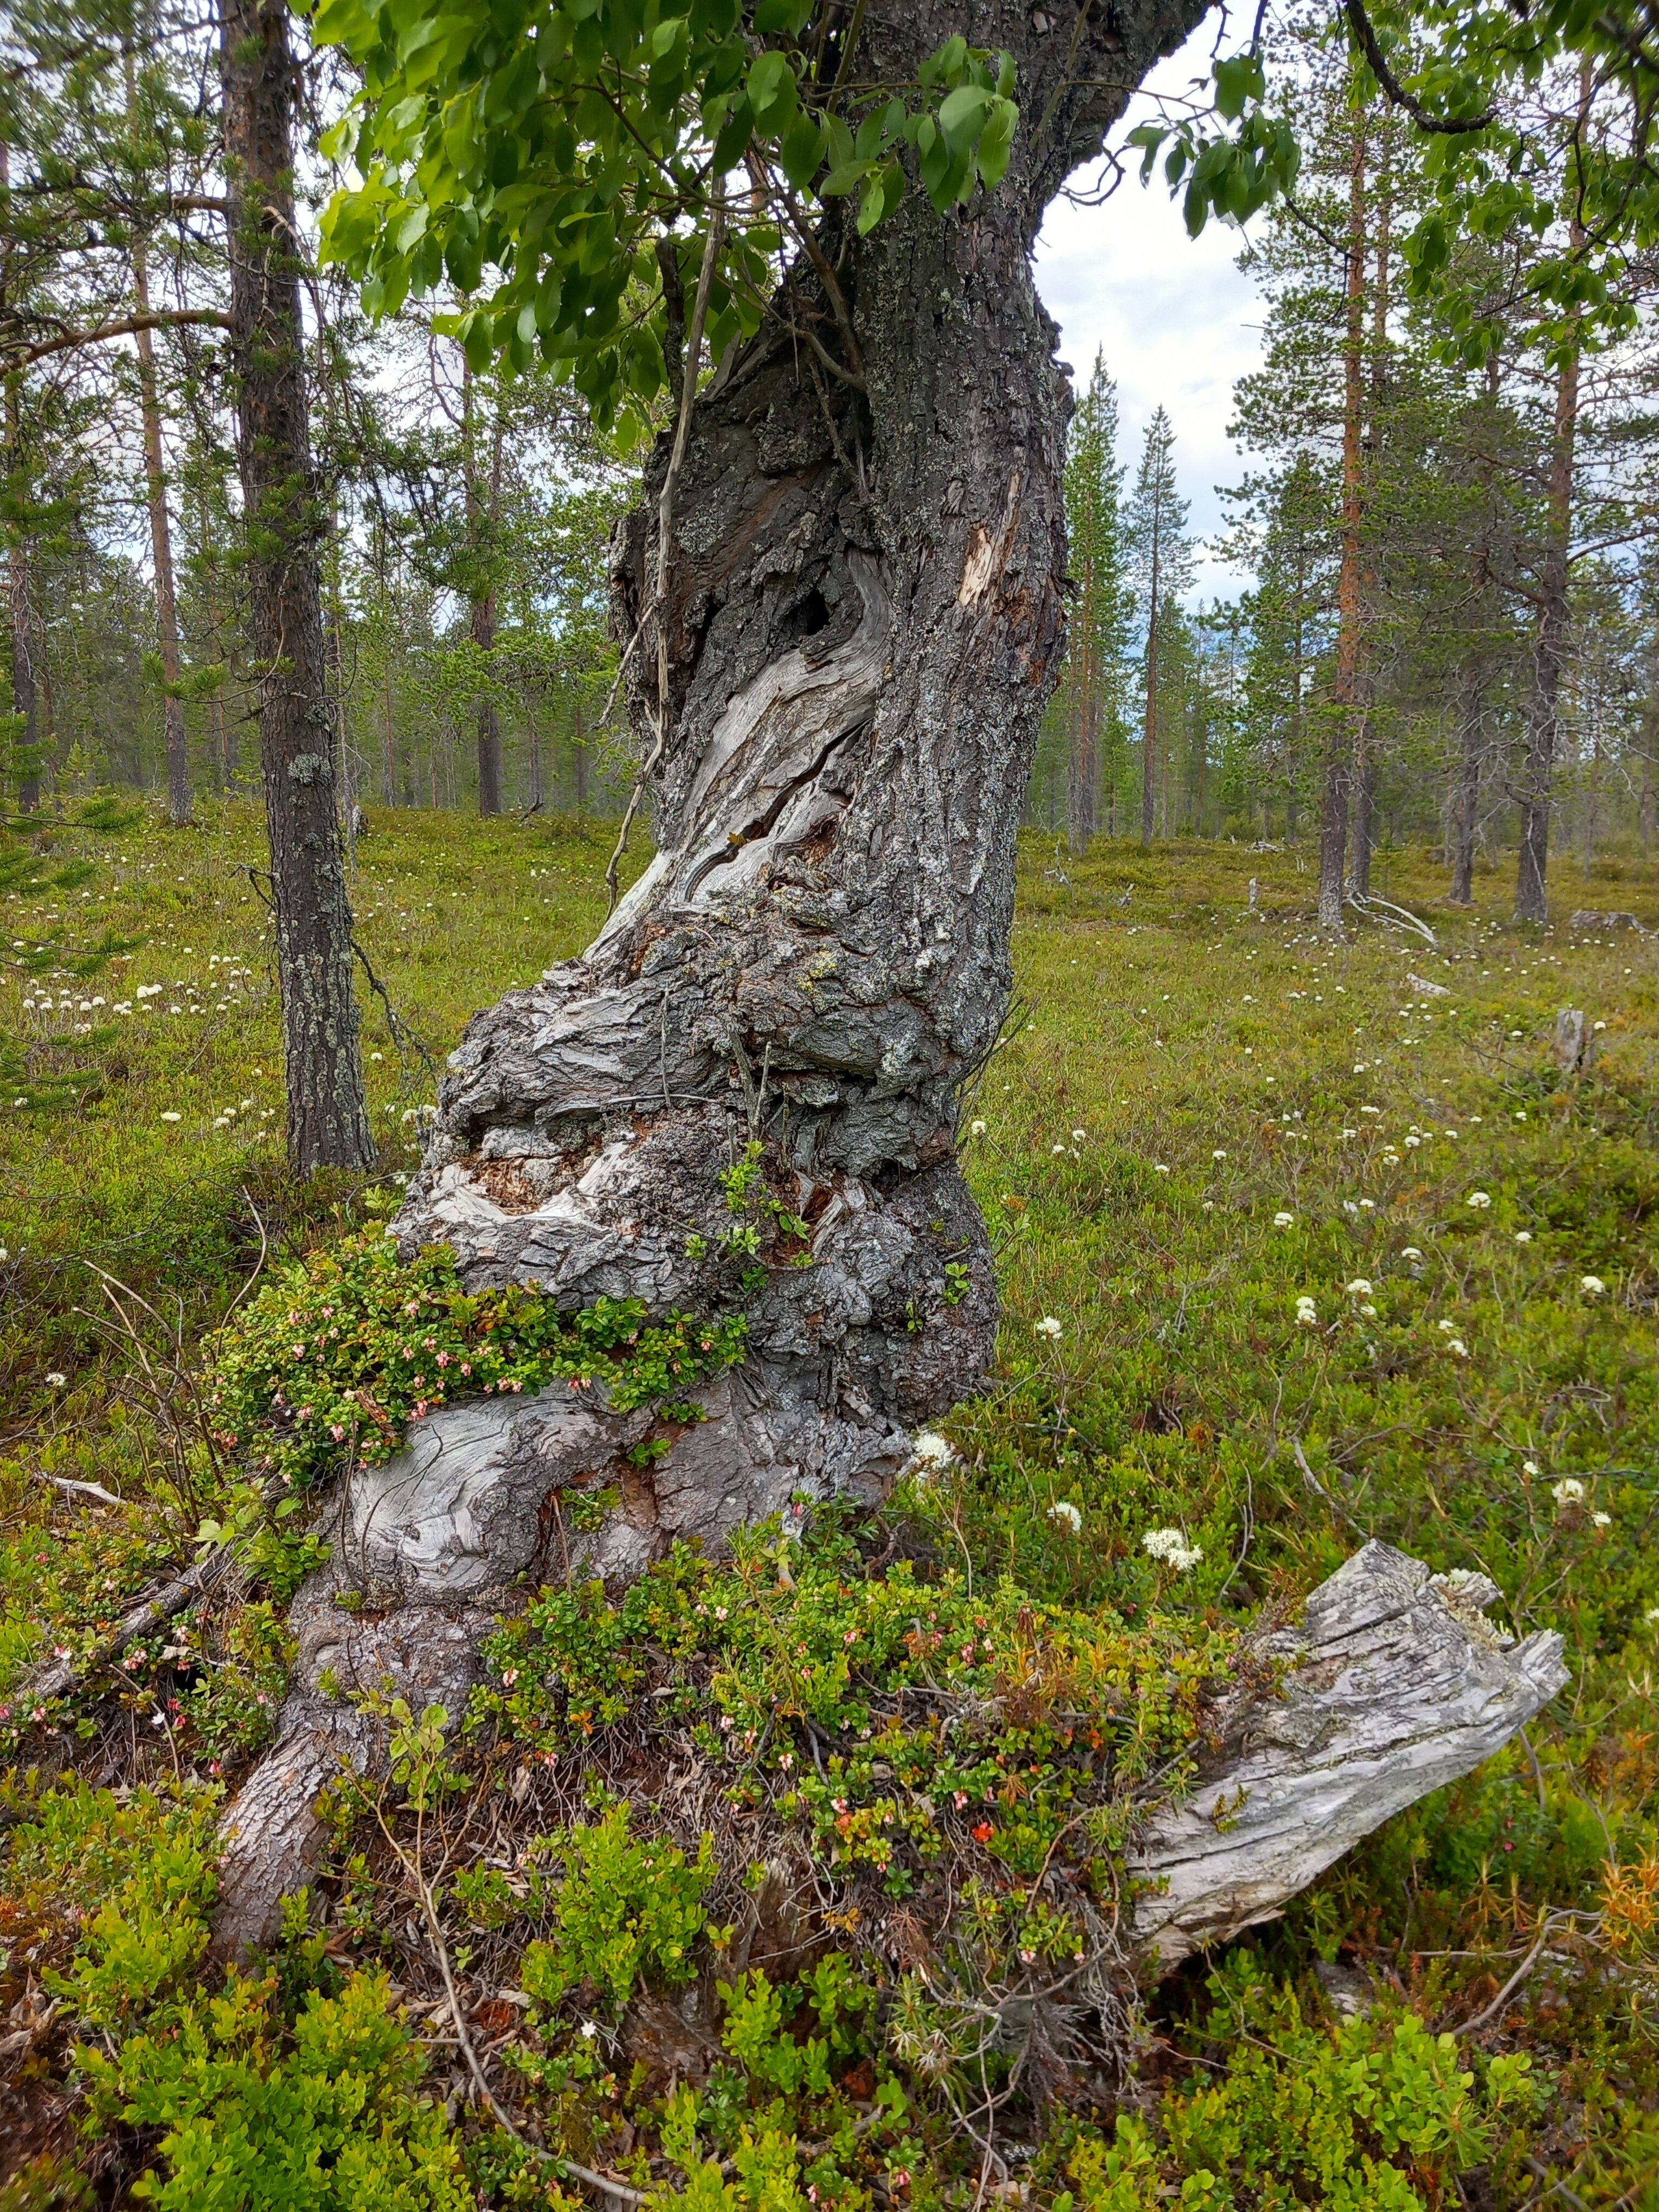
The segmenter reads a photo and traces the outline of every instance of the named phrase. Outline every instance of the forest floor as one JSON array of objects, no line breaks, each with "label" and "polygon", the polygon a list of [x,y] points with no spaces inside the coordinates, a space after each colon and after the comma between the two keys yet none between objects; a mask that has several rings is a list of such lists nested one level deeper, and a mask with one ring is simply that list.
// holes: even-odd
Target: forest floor
[{"label": "forest floor", "polygon": [[[1101,842],[1083,862],[1036,834],[1024,839],[1015,945],[1018,1012],[963,1116],[963,1158],[996,1240],[1006,1310],[998,1369],[986,1395],[944,1425],[961,1458],[944,1510],[967,1555],[1055,1603],[1214,1625],[1312,1587],[1367,1534],[1495,1580],[1515,1630],[1560,1629],[1572,1683],[1511,1751],[1393,1822],[1212,1974],[1189,1968],[1155,1999],[1139,2069],[1145,2112],[1275,2042],[1287,2016],[1321,2018],[1317,1964],[1341,1960],[1436,2032],[1474,2024],[1467,2052],[1530,2052],[1545,2093],[1518,2133],[1393,2150],[1413,2193],[1369,2202],[1659,2206],[1659,1729],[1653,1703],[1659,1628],[1659,934],[1567,925],[1573,908],[1627,909],[1659,931],[1659,864],[1557,862],[1550,931],[1519,933],[1508,921],[1513,862],[1480,873],[1473,909],[1453,909],[1429,854],[1379,855],[1377,889],[1427,919],[1438,941],[1368,921],[1336,946],[1313,928],[1314,875],[1297,853],[1195,842],[1152,851]],[[601,916],[610,825],[374,812],[353,887],[362,942],[406,1030],[364,997],[369,1093],[384,1173],[296,1190],[284,1173],[275,1001],[252,811],[228,807],[191,830],[65,830],[59,853],[91,872],[5,897],[0,1020],[0,1695],[76,1613],[85,1520],[69,1480],[142,1504],[167,1465],[151,1385],[190,1364],[261,1256],[335,1240],[386,1210],[434,1079],[408,1034],[441,1061],[470,1012],[583,945]],[[1347,2202],[1275,2174],[1269,2140],[1299,2125],[1280,2082],[1243,2117],[1158,2171],[1184,2203]],[[1583,1009],[1597,1047],[1587,1073],[1562,1073],[1550,1047],[1561,1008]],[[1178,1528],[1202,1558],[1182,1573],[1142,1548],[1153,1528]],[[1199,2151],[1234,2179],[1204,2195]],[[1090,2203],[1139,2205],[1095,2176]]]}]

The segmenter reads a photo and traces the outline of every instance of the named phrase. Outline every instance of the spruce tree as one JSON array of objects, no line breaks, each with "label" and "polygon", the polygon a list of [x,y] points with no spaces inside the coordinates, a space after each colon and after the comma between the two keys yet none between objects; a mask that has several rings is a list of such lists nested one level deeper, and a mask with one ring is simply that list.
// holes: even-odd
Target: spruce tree
[{"label": "spruce tree", "polygon": [[1143,629],[1142,683],[1143,687],[1140,842],[1150,847],[1155,833],[1159,773],[1158,728],[1161,641],[1168,610],[1191,587],[1194,552],[1187,532],[1190,504],[1178,495],[1174,455],[1175,433],[1165,410],[1159,405],[1147,425],[1134,490],[1128,507],[1128,539]]},{"label": "spruce tree", "polygon": [[1118,417],[1116,387],[1106,372],[1103,353],[1099,351],[1070,428],[1065,489],[1071,575],[1075,592],[1069,629],[1066,672],[1060,703],[1067,737],[1067,817],[1072,850],[1081,856],[1097,829],[1103,787],[1112,802],[1124,734],[1123,696],[1125,662],[1133,607],[1121,490],[1124,471],[1115,459]]}]

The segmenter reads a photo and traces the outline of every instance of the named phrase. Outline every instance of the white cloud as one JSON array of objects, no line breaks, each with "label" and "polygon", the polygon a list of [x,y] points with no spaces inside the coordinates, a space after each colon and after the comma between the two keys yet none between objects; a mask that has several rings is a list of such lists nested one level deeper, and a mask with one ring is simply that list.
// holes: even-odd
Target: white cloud
[{"label": "white cloud", "polygon": [[[1214,488],[1239,481],[1244,465],[1226,435],[1234,384],[1260,362],[1264,307],[1251,282],[1235,265],[1243,241],[1239,231],[1212,221],[1196,240],[1188,239],[1178,201],[1171,203],[1159,175],[1143,189],[1136,155],[1111,198],[1097,208],[1080,208],[1061,199],[1050,207],[1036,252],[1038,289],[1061,329],[1060,358],[1070,363],[1079,385],[1087,379],[1097,346],[1119,390],[1121,458],[1133,472],[1146,421],[1161,403],[1174,422],[1182,493],[1190,500],[1194,533],[1207,539],[1222,527],[1224,510]],[[1196,76],[1206,77],[1213,31],[1202,29],[1149,81],[1168,92],[1184,90]],[[1232,594],[1243,580],[1216,561],[1205,559],[1198,563],[1196,598]],[[1114,140],[1137,118],[1133,109]]]}]

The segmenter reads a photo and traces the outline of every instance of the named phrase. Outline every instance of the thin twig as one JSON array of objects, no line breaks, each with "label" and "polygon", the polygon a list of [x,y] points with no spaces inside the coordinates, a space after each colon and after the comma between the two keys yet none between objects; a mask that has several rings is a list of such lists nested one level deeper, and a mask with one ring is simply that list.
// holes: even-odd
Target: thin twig
[{"label": "thin twig", "polygon": [[416,1054],[428,1073],[436,1074],[437,1063],[434,1054],[393,1007],[386,988],[374,971],[363,947],[354,934],[352,939],[352,948],[362,967],[371,988],[381,1001],[394,1043],[403,1051],[406,1043]]},{"label": "thin twig", "polygon": [[32,1471],[35,1478],[68,1492],[85,1495],[107,1505],[124,1507],[127,1502],[95,1482],[58,1476],[37,1468]]},{"label": "thin twig", "polygon": [[1509,2001],[1528,1977],[1542,1952],[1554,1925],[1553,1915],[1547,1914],[1532,1948],[1522,1962],[1487,2006],[1480,2013],[1450,2030],[1455,2037],[1468,2035],[1501,2015]]}]

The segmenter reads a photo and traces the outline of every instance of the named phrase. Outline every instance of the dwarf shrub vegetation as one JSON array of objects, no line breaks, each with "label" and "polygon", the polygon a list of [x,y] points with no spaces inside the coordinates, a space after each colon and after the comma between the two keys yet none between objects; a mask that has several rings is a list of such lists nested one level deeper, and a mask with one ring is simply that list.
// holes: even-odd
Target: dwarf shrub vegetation
[{"label": "dwarf shrub vegetation", "polygon": [[[927,1474],[870,1527],[812,1517],[803,1547],[764,1530],[726,1561],[676,1554],[629,1593],[526,1589],[506,1611],[470,1717],[383,1709],[401,1750],[392,1775],[347,1790],[305,1924],[228,1983],[204,1949],[217,1814],[269,1732],[286,1664],[285,1599],[327,1534],[313,1503],[337,1462],[392,1449],[434,1380],[539,1385],[544,1352],[614,1392],[646,1342],[482,1326],[432,1255],[414,1316],[381,1226],[415,1158],[426,1079],[365,1007],[377,1175],[294,1183],[280,1162],[279,1043],[263,914],[229,861],[260,860],[258,823],[232,805],[209,834],[77,835],[97,872],[82,886],[5,885],[0,1024],[44,1078],[73,1076],[58,1111],[0,1103],[0,1354],[9,1391],[0,1507],[0,2193],[15,2161],[31,2207],[72,2203],[83,2166],[106,2202],[448,2203],[574,2209],[599,2200],[570,2162],[708,2212],[952,2212],[1185,2204],[1647,2208],[1659,2161],[1659,1765],[1651,1710],[1659,1633],[1659,1135],[1654,939],[1509,928],[1506,884],[1482,873],[1473,915],[1431,909],[1438,950],[1361,927],[1341,945],[1315,935],[1300,856],[1188,842],[1149,856],[1103,842],[1079,862],[1027,838],[1013,951],[1030,1010],[963,1109],[960,1152],[995,1237],[1005,1320],[992,1388],[951,1416]],[[1266,1927],[1133,2003],[1111,1967],[1128,1830],[1200,1756],[1242,1630],[1295,1601],[1368,1534],[1498,1582],[1506,1626],[1563,1631],[1573,1685],[1504,1753],[1387,1823]],[[604,830],[406,815],[383,817],[358,853],[357,927],[396,1004],[437,1045],[477,1006],[582,943],[603,915]],[[131,1283],[221,1379],[241,1340],[211,1334],[259,1258],[265,1348],[210,1419],[239,1443],[185,1458],[100,1322],[84,1258]],[[100,1658],[113,1620],[210,1532],[236,1543],[248,1584]],[[728,1187],[731,1278],[792,1237],[742,1157]],[[1559,899],[1659,918],[1653,865],[1615,855]],[[434,1917],[474,2045],[522,2143],[478,2106],[447,2008]],[[1548,1037],[1564,1004],[1607,1024],[1588,1073],[1556,1068]],[[27,1669],[60,1649],[92,1671],[61,1708],[23,1695]],[[1437,897],[1437,863],[1382,849],[1389,897]],[[1318,1978],[1334,1960],[1370,1981],[1371,2010],[1346,2019]],[[108,932],[142,943],[71,989],[70,962]],[[663,1364],[653,1402],[676,1424],[692,1393]],[[98,1482],[121,1508],[50,1480]]]},{"label": "dwarf shrub vegetation", "polygon": [[131,2200],[178,2212],[465,2212],[471,2201],[441,2107],[419,2094],[425,2061],[391,2008],[386,1976],[371,1972],[343,1978],[325,1965],[321,1940],[299,1941],[302,1907],[284,1957],[249,1975],[233,1971],[216,1990],[202,1972],[216,1883],[214,1872],[216,1791],[141,1791],[125,1799],[79,1784],[46,1793],[12,1838],[9,1890],[34,1927],[36,1953],[79,1924],[67,1966],[46,1970],[46,1984],[84,2040],[73,2048],[85,2132],[143,2130],[155,2163],[132,2183]]},{"label": "dwarf shrub vegetation", "polygon": [[461,1396],[517,1394],[563,1381],[574,1390],[594,1389],[604,1403],[622,1413],[690,1389],[742,1357],[745,1333],[740,1316],[702,1322],[681,1312],[647,1323],[643,1301],[604,1298],[574,1313],[562,1312],[552,1297],[519,1289],[465,1294],[447,1247],[430,1247],[405,1264],[386,1234],[371,1230],[284,1267],[222,1333],[214,1351],[210,1393],[222,1447],[249,1455],[261,1468],[293,1486],[308,1486],[349,1456],[366,1464],[386,1459],[400,1448],[409,1423]]},{"label": "dwarf shrub vegetation", "polygon": [[[1070,1967],[1093,1942],[1093,1905],[1121,1887],[1120,1854],[1145,1787],[1177,1784],[1200,1731],[1205,1687],[1224,1675],[1237,1644],[1234,1631],[1166,1617],[1137,1632],[1111,1613],[1044,1603],[1006,1579],[980,1589],[954,1569],[921,1579],[907,1560],[874,1579],[833,1523],[791,1567],[775,1523],[738,1540],[729,1566],[682,1545],[611,1604],[598,1582],[544,1591],[485,1646],[491,1680],[473,1696],[471,1729],[489,1725],[549,1762],[603,1730],[622,1730],[648,1712],[653,1729],[683,1726],[738,1814],[763,1813],[788,1826],[830,1884],[873,1876],[889,1899],[922,1893],[942,1915],[948,1886],[972,1922],[975,1941],[1016,1973],[1040,1959]],[[1042,1875],[1057,1863],[1077,1871],[1077,1909],[1057,1909],[1042,1895]]]}]

